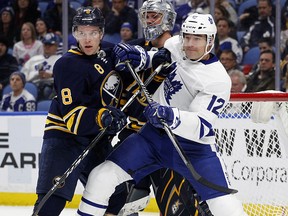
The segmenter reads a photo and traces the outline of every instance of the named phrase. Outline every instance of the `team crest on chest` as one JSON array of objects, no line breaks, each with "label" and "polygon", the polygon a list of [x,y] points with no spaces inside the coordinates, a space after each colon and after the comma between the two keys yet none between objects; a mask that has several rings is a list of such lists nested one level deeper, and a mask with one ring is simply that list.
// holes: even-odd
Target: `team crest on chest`
[{"label": "team crest on chest", "polygon": [[114,71],[111,71],[105,78],[102,84],[101,90],[102,89],[101,93],[102,103],[104,106],[109,105],[113,106],[117,106],[119,102],[119,99],[122,93],[123,88],[123,84],[121,79],[118,73]]},{"label": "team crest on chest", "polygon": [[178,200],[172,205],[171,209],[172,211],[173,216],[174,215],[175,215],[179,209],[181,207],[179,206],[183,204]]},{"label": "team crest on chest", "polygon": [[183,84],[179,81],[174,79],[176,75],[176,73],[174,72],[170,74],[169,75],[165,80],[164,83],[164,89],[165,99],[168,105],[169,104],[170,106],[170,100],[171,100],[173,95],[177,92],[181,90]]}]

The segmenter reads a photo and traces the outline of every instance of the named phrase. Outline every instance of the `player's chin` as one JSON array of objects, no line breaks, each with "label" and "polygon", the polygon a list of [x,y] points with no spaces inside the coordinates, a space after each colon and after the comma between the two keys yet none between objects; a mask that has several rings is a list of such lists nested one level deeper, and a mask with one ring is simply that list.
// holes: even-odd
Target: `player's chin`
[{"label": "player's chin", "polygon": [[94,49],[89,48],[85,48],[84,50],[83,48],[83,52],[87,55],[92,55],[96,53],[96,50]]}]

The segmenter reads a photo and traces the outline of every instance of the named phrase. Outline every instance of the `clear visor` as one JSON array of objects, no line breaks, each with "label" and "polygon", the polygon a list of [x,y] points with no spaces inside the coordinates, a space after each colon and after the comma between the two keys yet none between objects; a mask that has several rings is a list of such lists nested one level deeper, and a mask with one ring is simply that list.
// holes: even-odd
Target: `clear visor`
[{"label": "clear visor", "polygon": [[97,30],[89,31],[81,31],[77,30],[73,32],[73,36],[78,40],[87,39],[96,39],[100,37],[101,33],[101,32]]}]

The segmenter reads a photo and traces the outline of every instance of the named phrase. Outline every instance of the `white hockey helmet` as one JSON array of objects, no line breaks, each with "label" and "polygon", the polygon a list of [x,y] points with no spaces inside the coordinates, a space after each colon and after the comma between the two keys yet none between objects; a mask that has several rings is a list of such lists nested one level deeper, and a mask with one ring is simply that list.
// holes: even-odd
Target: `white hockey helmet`
[{"label": "white hockey helmet", "polygon": [[[138,15],[139,19],[144,30],[144,35],[146,40],[150,41],[155,39],[165,32],[166,31],[171,31],[173,30],[176,18],[176,13],[172,4],[167,0],[148,0],[144,2],[142,6],[139,10]],[[160,24],[154,25],[148,25],[147,22],[146,16],[148,12],[154,12],[162,14],[162,19]]]},{"label": "white hockey helmet", "polygon": [[[214,43],[217,31],[217,28],[213,18],[210,14],[204,14],[194,13],[190,15],[189,15],[183,23],[181,28],[180,37],[181,39],[182,37],[182,42],[184,42],[183,37],[184,39],[184,34],[198,34],[198,35],[202,34],[207,35],[205,53],[204,51],[203,55],[198,59],[194,61],[199,61],[214,48]],[[184,55],[186,59],[186,55],[184,54]]]},{"label": "white hockey helmet", "polygon": [[188,34],[203,34],[207,35],[207,41],[209,45],[212,45],[214,42],[217,31],[217,28],[213,18],[210,14],[202,14],[194,13],[190,15],[189,15],[183,23],[182,26],[181,31],[181,35],[183,38],[183,34],[187,33]]}]

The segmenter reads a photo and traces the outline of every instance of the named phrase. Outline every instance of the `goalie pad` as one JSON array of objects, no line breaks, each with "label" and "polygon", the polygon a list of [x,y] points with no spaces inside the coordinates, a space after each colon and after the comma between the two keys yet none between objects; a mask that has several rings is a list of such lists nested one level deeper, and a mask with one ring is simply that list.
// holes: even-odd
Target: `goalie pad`
[{"label": "goalie pad", "polygon": [[148,205],[150,198],[150,196],[149,191],[142,189],[134,188],[133,185],[130,191],[125,204],[118,214],[117,216],[127,216],[138,212],[142,210]]},{"label": "goalie pad", "polygon": [[253,102],[252,104],[251,117],[252,121],[256,123],[267,123],[271,118],[272,117],[275,105],[275,102]]},{"label": "goalie pad", "polygon": [[187,181],[180,175],[171,170],[167,169],[162,169],[155,172],[150,176],[152,183],[152,185],[157,203],[162,216],[169,216],[173,215],[178,216],[183,215],[192,216],[197,215],[202,216],[206,215],[201,209],[199,212],[200,207],[198,198],[195,191],[188,181]]}]

